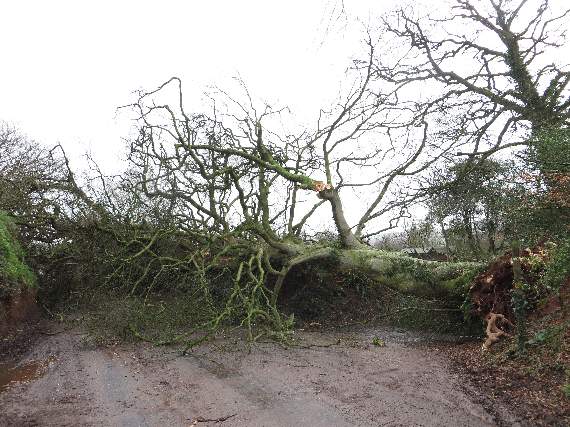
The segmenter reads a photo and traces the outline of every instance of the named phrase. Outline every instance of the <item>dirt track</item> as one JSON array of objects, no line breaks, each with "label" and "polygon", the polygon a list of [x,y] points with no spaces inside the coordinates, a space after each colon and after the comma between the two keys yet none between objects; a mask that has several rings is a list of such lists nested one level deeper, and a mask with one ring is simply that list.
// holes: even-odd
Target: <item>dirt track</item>
[{"label": "dirt track", "polygon": [[[302,333],[303,346],[286,349],[270,342],[253,346],[252,351],[230,339],[196,349],[191,356],[181,357],[178,350],[154,348],[148,345],[125,346],[109,349],[100,349],[87,345],[81,332],[66,332],[43,338],[18,366],[37,360],[43,371],[27,383],[14,383],[0,394],[0,425],[17,426],[214,426],[405,426],[489,426],[506,421],[496,419],[477,402],[477,395],[462,385],[457,377],[449,372],[445,360],[433,351],[413,344],[419,336],[378,328],[348,333]],[[371,346],[372,338],[377,335],[385,339],[386,347]],[[228,417],[224,422],[205,421]]]}]

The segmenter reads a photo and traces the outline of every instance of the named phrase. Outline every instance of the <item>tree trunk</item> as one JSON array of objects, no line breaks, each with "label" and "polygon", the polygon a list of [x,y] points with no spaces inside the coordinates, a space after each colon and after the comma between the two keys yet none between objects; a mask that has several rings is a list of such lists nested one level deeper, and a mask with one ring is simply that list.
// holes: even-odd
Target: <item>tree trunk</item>
[{"label": "tree trunk", "polygon": [[476,242],[471,221],[471,215],[467,212],[463,212],[462,217],[463,225],[467,240],[468,245],[474,257],[478,257],[479,254],[477,242]]},{"label": "tree trunk", "polygon": [[497,254],[496,253],[496,245],[495,238],[496,226],[494,221],[489,220],[487,225],[487,229],[489,246],[489,252],[493,255]]},{"label": "tree trunk", "polygon": [[517,323],[517,346],[519,352],[524,352],[526,341],[526,315],[525,311],[526,303],[525,293],[522,287],[524,279],[521,266],[520,257],[520,241],[515,240],[512,244],[513,285],[512,296],[514,310]]},{"label": "tree trunk", "polygon": [[363,246],[361,242],[356,237],[348,223],[345,217],[341,200],[336,189],[325,189],[319,193],[319,197],[329,201],[331,206],[334,221],[343,247],[355,249]]},{"label": "tree trunk", "polygon": [[449,238],[443,221],[438,221],[441,229],[441,231],[444,241],[446,252],[447,255],[450,256],[452,255],[449,241]]},{"label": "tree trunk", "polygon": [[378,250],[361,245],[358,249],[339,249],[328,247],[307,248],[303,253],[291,259],[282,270],[282,274],[278,278],[274,296],[276,301],[287,274],[294,266],[325,261],[333,261],[336,268],[340,271],[354,270],[367,276],[380,285],[394,289],[401,293],[430,298],[443,298],[448,299],[461,298],[467,281],[473,277],[473,273],[480,270],[483,265],[479,263],[455,263],[420,260],[400,253]]}]

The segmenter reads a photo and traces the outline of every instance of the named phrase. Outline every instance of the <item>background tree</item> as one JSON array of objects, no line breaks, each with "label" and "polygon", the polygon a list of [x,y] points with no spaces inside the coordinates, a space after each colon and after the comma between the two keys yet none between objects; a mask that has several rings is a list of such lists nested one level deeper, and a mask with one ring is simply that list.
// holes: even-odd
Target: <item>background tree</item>
[{"label": "background tree", "polygon": [[434,227],[430,220],[425,220],[427,221],[415,222],[405,229],[406,239],[406,246],[410,248],[415,248],[428,249],[433,246],[434,240]]},{"label": "background tree", "polygon": [[[491,254],[495,254],[497,250],[497,240],[504,236],[504,227],[508,214],[509,200],[513,191],[512,184],[512,176],[509,166],[493,160],[487,159],[476,164],[466,161],[455,163],[443,172],[434,175],[430,182],[433,192],[428,202],[429,214],[439,225],[443,236],[450,250],[453,245],[455,251],[461,251],[461,241],[465,244],[471,256],[478,257],[484,250]],[[452,245],[452,235],[459,239]]]},{"label": "background tree", "polygon": [[[528,146],[529,136],[544,128],[558,128],[568,126],[570,115],[569,83],[570,72],[558,61],[562,61],[568,10],[557,13],[549,0],[534,1],[494,0],[477,1],[457,0],[450,2],[450,9],[442,8],[437,12],[424,13],[410,8],[402,8],[383,21],[384,28],[395,44],[395,49],[377,61],[376,73],[383,78],[392,81],[413,93],[423,117],[429,116],[438,122],[437,131],[441,138],[458,139],[458,146],[471,157],[487,157],[503,149]],[[431,89],[422,91],[417,85]]]},{"label": "background tree", "polygon": [[509,226],[513,234],[520,234],[526,243],[543,240],[566,240],[570,227],[570,166],[570,140],[568,127],[561,129],[543,129],[530,142],[530,149],[525,158],[524,167],[517,171],[519,178],[516,183],[516,192],[511,204],[511,214],[509,218]]}]

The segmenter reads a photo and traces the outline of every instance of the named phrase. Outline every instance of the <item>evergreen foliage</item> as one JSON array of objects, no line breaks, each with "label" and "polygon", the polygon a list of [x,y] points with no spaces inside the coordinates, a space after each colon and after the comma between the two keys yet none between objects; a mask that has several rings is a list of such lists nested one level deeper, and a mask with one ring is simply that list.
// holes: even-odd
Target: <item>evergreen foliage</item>
[{"label": "evergreen foliage", "polygon": [[25,262],[25,253],[15,237],[15,228],[10,218],[4,213],[0,211],[0,297],[19,291],[22,285],[30,287],[36,286],[36,278],[34,274]]}]

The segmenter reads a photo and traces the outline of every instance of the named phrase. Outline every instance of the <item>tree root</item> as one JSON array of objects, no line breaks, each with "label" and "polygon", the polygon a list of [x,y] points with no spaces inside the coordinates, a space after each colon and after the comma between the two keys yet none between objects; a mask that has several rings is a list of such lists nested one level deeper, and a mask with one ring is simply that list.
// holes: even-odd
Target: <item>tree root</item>
[{"label": "tree root", "polygon": [[505,331],[500,328],[500,325],[505,325],[511,327],[515,327],[504,315],[495,313],[489,313],[484,319],[487,324],[486,329],[487,338],[482,346],[482,350],[485,351],[489,350],[492,345],[500,340],[502,336],[511,337],[511,335]]}]

